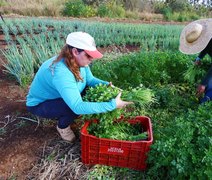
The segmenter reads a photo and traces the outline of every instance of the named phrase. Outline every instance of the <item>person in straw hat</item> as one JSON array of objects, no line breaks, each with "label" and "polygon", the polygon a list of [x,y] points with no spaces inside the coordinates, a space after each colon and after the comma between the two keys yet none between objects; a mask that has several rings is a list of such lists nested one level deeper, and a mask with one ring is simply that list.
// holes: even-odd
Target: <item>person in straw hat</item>
[{"label": "person in straw hat", "polygon": [[[196,58],[194,64],[196,65],[200,65],[200,61],[208,54],[211,58],[212,60],[212,18],[208,18],[210,19],[202,19],[194,21],[185,26],[181,33],[180,38],[180,42],[179,49],[182,53],[187,54],[195,54],[199,53],[199,54]],[[197,95],[199,96],[204,93],[204,97],[199,102],[203,103],[207,101],[212,100],[212,66],[211,66],[208,72],[197,89]]]},{"label": "person in straw hat", "polygon": [[70,126],[80,114],[94,114],[107,112],[118,108],[122,108],[131,103],[132,102],[121,101],[121,93],[118,94],[117,97],[107,102],[84,102],[81,96],[88,85],[89,86],[93,87],[101,83],[102,84],[113,86],[111,82],[104,81],[93,76],[93,75],[88,65],[95,59],[102,58],[103,55],[97,50],[94,39],[91,35],[85,32],[72,32],[66,37],[66,42],[59,55],[53,57],[44,62],[39,69],[34,78],[29,90],[26,103],[27,109],[31,113],[44,118],[58,118],[57,130],[62,138],[67,141],[73,142],[75,138],[75,135]]}]

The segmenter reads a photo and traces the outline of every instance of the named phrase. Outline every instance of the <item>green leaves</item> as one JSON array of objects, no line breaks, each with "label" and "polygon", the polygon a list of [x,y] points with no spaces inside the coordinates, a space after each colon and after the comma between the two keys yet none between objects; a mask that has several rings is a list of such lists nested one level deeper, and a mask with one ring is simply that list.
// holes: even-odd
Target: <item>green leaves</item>
[{"label": "green leaves", "polygon": [[[212,134],[212,115],[211,111],[212,105],[212,101],[200,106],[196,109],[192,110],[188,110],[187,113],[178,114],[178,116],[174,118],[168,116],[167,119],[164,119],[164,126],[159,128],[155,126],[154,131],[155,143],[151,146],[151,150],[149,156],[150,170],[149,168],[148,174],[153,178],[163,178],[165,173],[167,177],[175,177],[175,179],[210,179],[212,171],[211,172],[212,157],[211,159],[212,148],[211,150],[212,144],[211,138]],[[159,151],[161,156],[157,156]]]},{"label": "green leaves", "polygon": [[136,87],[142,84],[146,87],[151,87],[157,84],[182,83],[186,81],[184,79],[181,73],[187,70],[186,64],[189,60],[191,58],[178,52],[151,52],[143,51],[141,52],[128,54],[128,55],[118,57],[112,61],[106,59],[103,61],[95,61],[92,67],[92,71],[95,76],[105,80],[112,81],[117,86],[123,89],[127,89],[129,87]]},{"label": "green leaves", "polygon": [[207,72],[203,69],[199,67],[196,66],[198,65],[191,64],[187,67],[189,68],[183,73],[184,79],[188,82],[192,84],[196,83],[197,81],[201,79],[201,77],[203,77],[206,73]]},{"label": "green leaves", "polygon": [[129,90],[123,92],[122,99],[128,101],[133,101],[131,102],[137,103],[141,105],[149,105],[149,104],[154,102],[157,100],[154,98],[154,94],[152,90],[142,87],[142,85],[138,86],[140,87],[133,88],[129,88]]}]

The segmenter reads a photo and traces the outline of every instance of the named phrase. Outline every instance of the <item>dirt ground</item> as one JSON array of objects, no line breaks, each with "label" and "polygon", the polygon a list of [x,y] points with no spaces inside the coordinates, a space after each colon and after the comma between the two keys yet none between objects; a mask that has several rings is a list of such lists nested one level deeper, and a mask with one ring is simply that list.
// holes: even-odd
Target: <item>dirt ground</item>
[{"label": "dirt ground", "polygon": [[43,146],[46,141],[57,136],[55,129],[51,127],[43,129],[42,127],[37,127],[37,124],[35,123],[26,122],[22,127],[20,122],[22,122],[21,119],[17,119],[20,117],[27,117],[25,102],[26,91],[21,88],[17,84],[14,80],[8,78],[6,74],[3,72],[3,68],[4,67],[0,66],[0,124],[0,128],[5,127],[6,132],[0,134],[0,180],[4,179],[8,179],[14,177],[19,177],[19,179],[23,179],[24,175],[32,166],[34,162],[36,162],[38,155],[38,153]]}]

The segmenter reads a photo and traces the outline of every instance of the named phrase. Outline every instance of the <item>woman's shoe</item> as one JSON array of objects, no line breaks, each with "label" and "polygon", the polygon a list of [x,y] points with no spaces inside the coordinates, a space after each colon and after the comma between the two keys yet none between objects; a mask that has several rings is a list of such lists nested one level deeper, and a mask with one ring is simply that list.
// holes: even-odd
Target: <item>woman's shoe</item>
[{"label": "woman's shoe", "polygon": [[62,129],[57,126],[57,130],[59,133],[62,139],[69,142],[73,142],[76,138],[75,134],[74,133],[71,129],[69,125],[67,128]]}]

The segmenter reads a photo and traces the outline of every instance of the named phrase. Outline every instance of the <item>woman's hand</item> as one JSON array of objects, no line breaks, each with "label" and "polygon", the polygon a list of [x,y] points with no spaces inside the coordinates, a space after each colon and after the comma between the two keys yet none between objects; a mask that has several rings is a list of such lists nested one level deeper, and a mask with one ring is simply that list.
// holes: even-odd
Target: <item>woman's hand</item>
[{"label": "woman's hand", "polygon": [[121,108],[125,107],[130,104],[133,104],[133,102],[129,102],[121,100],[121,92],[120,92],[115,99],[116,101],[116,108]]},{"label": "woman's hand", "polygon": [[205,86],[200,84],[197,89],[197,96],[201,96],[205,91],[206,87]]},{"label": "woman's hand", "polygon": [[109,82],[108,86],[110,86],[110,87],[118,89],[119,91],[123,91],[123,90],[113,85],[112,82]]},{"label": "woman's hand", "polygon": [[199,61],[194,61],[194,65],[196,66],[200,66],[201,65],[201,61],[197,60]]}]

